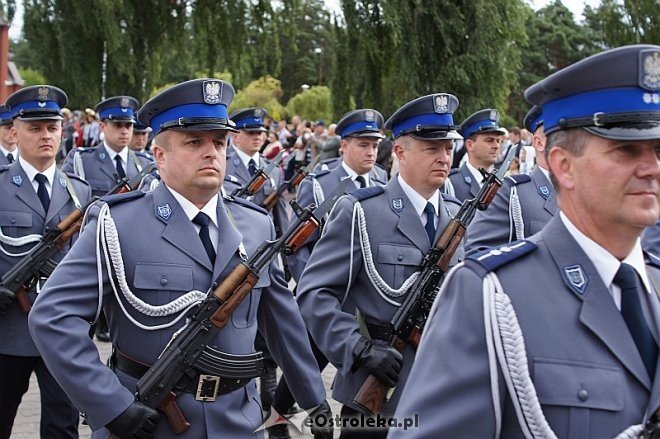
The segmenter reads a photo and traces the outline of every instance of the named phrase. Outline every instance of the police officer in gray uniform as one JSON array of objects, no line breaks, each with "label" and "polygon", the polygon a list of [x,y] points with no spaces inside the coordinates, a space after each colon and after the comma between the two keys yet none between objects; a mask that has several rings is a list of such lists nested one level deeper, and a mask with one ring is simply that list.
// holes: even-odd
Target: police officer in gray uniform
[{"label": "police officer in gray uniform", "polygon": [[17,141],[12,130],[13,122],[11,112],[4,105],[0,105],[0,166],[12,164],[18,157]]},{"label": "police officer in gray uniform", "polygon": [[476,197],[481,187],[483,177],[478,169],[483,168],[490,173],[497,160],[500,144],[499,136],[504,133],[499,124],[499,111],[492,109],[484,109],[471,114],[461,125],[460,134],[464,139],[464,144],[468,157],[467,161],[459,168],[452,170],[444,189],[449,194],[453,195],[461,201]]},{"label": "police officer in gray uniform", "polygon": [[[216,79],[198,79],[173,86],[151,99],[140,111],[139,118],[155,130],[153,150],[163,182],[149,194],[138,191],[109,197],[89,208],[88,221],[75,247],[47,282],[30,315],[30,329],[45,360],[75,404],[84,412],[95,438],[106,438],[109,430],[123,438],[264,437],[262,432],[253,433],[263,421],[253,377],[237,380],[201,374],[175,400],[191,426],[185,433],[177,436],[157,412],[134,399],[136,381],[156,359],[177,330],[182,327],[198,302],[266,239],[274,239],[274,228],[266,212],[248,202],[218,196],[224,175],[226,136],[231,129],[226,112],[235,92],[230,84]],[[321,378],[309,346],[303,323],[291,292],[286,288],[281,270],[275,261],[262,272],[255,287],[206,347],[239,356],[252,352],[258,323],[272,352],[285,373],[295,376],[293,391],[303,408],[310,409],[322,404],[329,411]],[[96,349],[86,332],[99,313],[101,304],[107,315],[113,344],[112,370],[100,363]],[[219,383],[210,394],[201,399],[197,391],[210,381]]]},{"label": "police officer in gray uniform", "polygon": [[534,106],[525,117],[525,126],[533,135],[533,142],[537,155],[538,165],[530,175],[520,174],[510,176],[504,179],[502,186],[497,192],[492,202],[486,211],[478,211],[473,221],[468,228],[468,238],[465,245],[466,252],[502,245],[512,241],[524,239],[540,231],[556,212],[557,208],[556,197],[554,187],[550,180],[548,167],[545,155],[545,137],[543,133],[543,120],[540,106]]},{"label": "police officer in gray uniform", "polygon": [[639,437],[640,425],[660,406],[660,382],[658,368],[658,338],[660,334],[660,305],[657,288],[660,277],[658,259],[642,252],[639,237],[645,227],[655,224],[660,213],[660,101],[654,97],[660,93],[660,45],[634,45],[599,53],[557,72],[529,88],[524,95],[529,102],[542,106],[549,168],[556,188],[559,211],[540,232],[528,239],[468,256],[464,265],[449,273],[434,305],[411,374],[397,410],[397,416],[419,414],[419,428],[393,432],[390,437],[461,437],[612,438],[625,431],[625,437]]},{"label": "police officer in gray uniform", "polygon": [[[55,158],[60,145],[62,130],[61,108],[66,105],[67,95],[58,88],[46,85],[23,88],[8,97],[7,104],[14,118],[13,135],[19,140],[21,152],[20,157],[10,165],[0,166],[0,276],[4,276],[41,238],[48,231],[53,229],[78,206],[88,201],[91,196],[90,186],[75,176],[67,175],[56,168]],[[41,417],[40,438],[78,438],[78,412],[49,372],[40,356],[28,330],[28,316],[17,305],[11,305],[0,317],[0,421],[0,438],[9,438],[16,413],[22,397],[28,389],[31,373],[35,372],[41,393]],[[61,260],[69,249],[68,243],[54,258],[55,262]],[[35,301],[38,286],[27,293],[30,301]]]},{"label": "police officer in gray uniform", "polygon": [[[347,192],[357,188],[377,186],[383,186],[388,182],[376,171],[375,162],[378,144],[384,137],[381,133],[384,121],[382,116],[378,111],[370,109],[359,109],[348,113],[337,123],[336,131],[341,138],[340,147],[342,157],[337,160],[337,166],[327,170],[321,170],[311,174],[301,182],[297,195],[297,203],[304,208],[314,202],[317,206],[324,201],[325,197],[330,195],[338,184],[346,178],[352,178],[354,186],[348,188]],[[300,250],[289,258],[289,268],[294,279],[298,281],[307,263],[310,254],[319,236],[316,232],[305,244]]]},{"label": "police officer in gray uniform", "polygon": [[[235,123],[238,132],[232,135],[233,152],[227,156],[227,171],[224,186],[225,191],[229,194],[236,188],[245,186],[257,171],[267,166],[268,162],[259,152],[264,141],[267,130],[264,125],[264,119],[267,115],[267,111],[262,108],[248,108],[233,113],[230,117],[231,121]],[[259,206],[271,192],[276,191],[284,181],[283,173],[279,167],[275,167],[270,174],[268,180],[260,190],[252,196],[251,201]],[[280,197],[277,204],[272,211],[272,217],[278,236],[288,227],[289,219],[284,198]]]},{"label": "police officer in gray uniform", "polygon": [[[439,93],[418,98],[404,105],[386,122],[385,127],[392,130],[395,140],[394,149],[400,163],[400,174],[384,187],[376,186],[359,189],[338,200],[321,237],[315,246],[298,285],[298,302],[309,331],[320,349],[338,369],[333,388],[333,398],[343,404],[342,414],[347,417],[359,416],[359,407],[352,401],[368,375],[372,374],[389,387],[397,386],[392,397],[383,407],[383,413],[391,416],[396,406],[401,388],[405,383],[414,355],[413,347],[407,346],[402,354],[384,342],[389,336],[381,328],[387,325],[405,297],[406,287],[425,254],[459,208],[460,203],[454,198],[440,193],[439,189],[448,176],[454,139],[460,138],[453,122],[452,114],[459,105],[454,95]],[[386,431],[342,430],[342,437],[384,437]],[[362,322],[366,324],[367,331],[361,331]]]},{"label": "police officer in gray uniform", "polygon": [[132,135],[135,118],[134,114],[139,106],[138,102],[135,98],[128,96],[115,96],[98,103],[95,109],[101,120],[100,124],[104,139],[102,143],[95,147],[89,148],[76,148],[69,153],[61,170],[67,172],[72,172],[87,181],[91,185],[94,196],[103,196],[114,186],[117,180],[126,176],[133,177],[139,173],[144,167],[153,161],[150,157],[142,153],[132,151],[128,146]]}]

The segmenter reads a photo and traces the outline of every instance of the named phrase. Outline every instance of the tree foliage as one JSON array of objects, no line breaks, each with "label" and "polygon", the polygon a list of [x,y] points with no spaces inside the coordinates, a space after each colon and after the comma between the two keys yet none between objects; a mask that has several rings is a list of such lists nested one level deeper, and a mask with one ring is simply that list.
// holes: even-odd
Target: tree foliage
[{"label": "tree foliage", "polygon": [[287,110],[290,115],[300,115],[303,119],[314,120],[322,119],[328,121],[333,119],[333,113],[331,93],[330,89],[326,86],[313,86],[308,90],[304,90],[290,99],[287,104]]},{"label": "tree foliage", "polygon": [[281,86],[281,82],[271,76],[268,75],[253,81],[240,91],[238,91],[230,108],[230,112],[249,107],[264,107],[268,112],[269,116],[276,120],[280,120],[286,116],[287,112],[284,106],[280,103],[283,93]]}]

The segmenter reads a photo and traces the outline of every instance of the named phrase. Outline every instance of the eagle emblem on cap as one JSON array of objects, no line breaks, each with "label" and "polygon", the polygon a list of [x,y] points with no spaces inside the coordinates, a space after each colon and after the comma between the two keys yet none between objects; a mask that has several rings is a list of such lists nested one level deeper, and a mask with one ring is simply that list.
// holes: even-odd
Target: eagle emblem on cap
[{"label": "eagle emblem on cap", "polygon": [[254,111],[254,117],[257,118],[261,118],[263,116],[263,112],[261,108],[256,108]]},{"label": "eagle emblem on cap", "polygon": [[37,90],[37,100],[41,101],[42,102],[49,100],[49,94],[50,90],[49,87],[39,87]]},{"label": "eagle emblem on cap", "polygon": [[368,122],[374,122],[375,120],[375,112],[372,110],[367,110],[365,113],[365,121]]},{"label": "eagle emblem on cap", "polygon": [[208,104],[216,104],[220,103],[222,95],[222,84],[218,81],[204,81],[203,86],[203,94],[204,102]]},{"label": "eagle emblem on cap", "polygon": [[498,121],[499,117],[498,111],[494,109],[490,111],[490,114],[489,119],[493,121]]},{"label": "eagle emblem on cap", "polygon": [[126,97],[122,97],[120,101],[120,106],[123,107],[128,107],[129,105],[129,99]]},{"label": "eagle emblem on cap", "polygon": [[434,111],[437,113],[444,113],[448,112],[448,99],[447,95],[442,94],[440,95],[436,95],[434,98]]},{"label": "eagle emblem on cap", "polygon": [[660,51],[653,50],[651,51],[646,51],[642,52],[641,67],[641,86],[646,89],[651,90],[660,90]]}]

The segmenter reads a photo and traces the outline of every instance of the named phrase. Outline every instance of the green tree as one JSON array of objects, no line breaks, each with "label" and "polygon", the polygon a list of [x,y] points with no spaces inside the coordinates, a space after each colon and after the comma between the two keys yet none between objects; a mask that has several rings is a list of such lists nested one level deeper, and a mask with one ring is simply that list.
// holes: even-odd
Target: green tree
[{"label": "green tree", "polygon": [[268,112],[269,116],[275,120],[279,120],[286,117],[286,108],[279,102],[283,95],[280,81],[270,76],[264,76],[250,83],[243,89],[237,92],[235,98],[230,107],[230,112],[245,108],[254,107],[264,107]]},{"label": "green tree", "polygon": [[621,2],[613,0],[603,0],[599,6],[595,8],[586,5],[584,13],[586,25],[592,32],[592,38],[600,42],[604,48],[616,47],[624,45],[645,43],[656,44],[660,41],[660,8],[657,0],[628,0]]},{"label": "green tree", "polygon": [[296,114],[300,116],[304,119],[313,120],[322,119],[328,121],[333,119],[332,96],[330,89],[326,86],[312,86],[309,90],[305,90],[291,98],[288,102],[286,107],[289,114]]},{"label": "green tree", "polygon": [[21,76],[24,81],[24,87],[35,85],[39,85],[47,83],[46,79],[41,73],[30,68],[22,69],[24,68],[19,68],[19,72]]}]

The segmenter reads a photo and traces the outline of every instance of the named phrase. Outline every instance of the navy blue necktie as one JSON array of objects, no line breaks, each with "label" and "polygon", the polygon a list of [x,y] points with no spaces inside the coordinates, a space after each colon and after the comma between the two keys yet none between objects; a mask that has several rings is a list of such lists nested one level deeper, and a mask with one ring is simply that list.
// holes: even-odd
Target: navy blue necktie
[{"label": "navy blue necktie", "polygon": [[253,176],[257,173],[257,169],[255,161],[252,159],[251,158],[248,164],[248,170],[251,176]]},{"label": "navy blue necktie", "polygon": [[200,227],[199,236],[202,242],[202,244],[210,260],[212,265],[214,265],[215,261],[216,254],[214,249],[212,243],[209,232],[209,224],[210,220],[209,216],[202,212],[200,212],[193,218],[192,222]]},{"label": "navy blue necktie", "polygon": [[427,221],[425,227],[426,232],[429,238],[431,245],[435,244],[434,243],[434,238],[436,230],[435,227],[435,218],[436,214],[434,206],[428,201],[424,211],[427,216]]},{"label": "navy blue necktie", "polygon": [[119,178],[125,178],[126,176],[122,163],[122,158],[118,155],[116,155],[115,158],[117,174],[118,174]]},{"label": "navy blue necktie", "polygon": [[355,180],[359,185],[359,188],[363,188],[367,186],[366,183],[365,178],[362,176],[357,176]]},{"label": "navy blue necktie", "polygon": [[8,153],[6,157],[9,164],[13,163],[14,162],[14,158],[12,153]]},{"label": "navy blue necktie", "polygon": [[37,194],[46,213],[48,212],[50,202],[50,198],[47,189],[46,185],[47,179],[44,175],[39,173],[35,175],[34,180],[36,180],[38,184]]},{"label": "navy blue necktie", "polygon": [[658,351],[658,346],[652,335],[648,326],[641,307],[639,281],[636,273],[633,267],[627,263],[622,263],[614,278],[613,282],[621,288],[621,312],[624,319],[651,379],[653,380],[656,367]]}]

